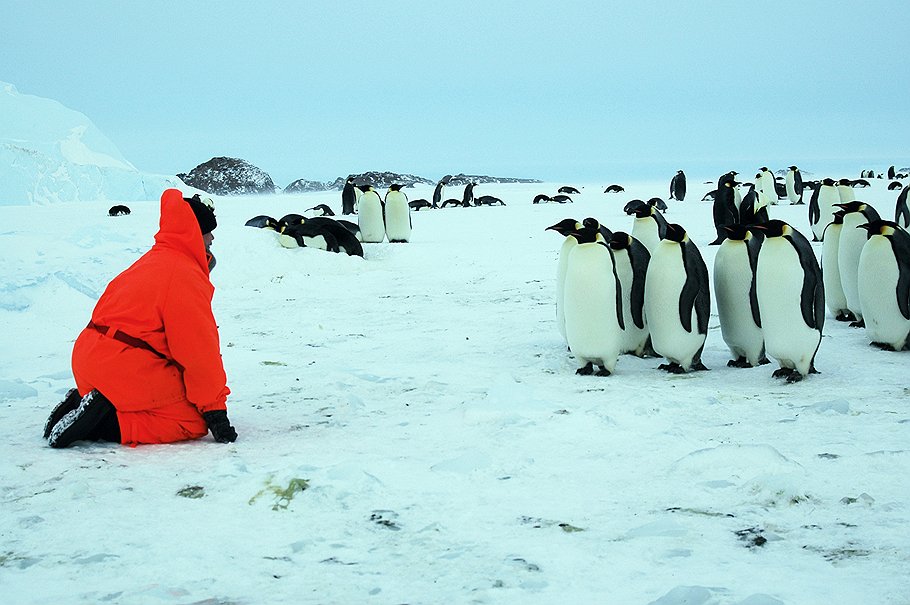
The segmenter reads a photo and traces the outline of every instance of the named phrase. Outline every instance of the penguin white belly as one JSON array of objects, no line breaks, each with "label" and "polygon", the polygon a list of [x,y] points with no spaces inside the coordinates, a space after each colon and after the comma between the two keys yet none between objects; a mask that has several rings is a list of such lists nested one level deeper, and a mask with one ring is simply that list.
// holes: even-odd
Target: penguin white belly
[{"label": "penguin white belly", "polygon": [[757,212],[761,209],[767,207],[772,201],[767,194],[763,191],[757,191],[757,201],[755,205],[755,212]]},{"label": "penguin white belly", "polygon": [[361,238],[364,243],[378,243],[383,241],[385,236],[385,229],[382,206],[378,195],[373,192],[367,192],[361,197],[358,215],[358,223],[361,234]]},{"label": "penguin white belly", "polygon": [[764,355],[764,340],[761,328],[755,323],[752,313],[749,294],[751,287],[752,275],[747,244],[740,240],[727,239],[721,245],[714,260],[714,285],[716,301],[722,337],[736,360],[743,356],[753,366],[758,365]]},{"label": "penguin white belly", "polygon": [[874,236],[865,244],[860,257],[858,275],[858,288],[867,335],[873,343],[887,344],[899,351],[906,346],[910,332],[910,321],[903,316],[899,308],[896,293],[899,271],[891,243],[886,237]]},{"label": "penguin white belly", "polygon": [[859,296],[857,279],[858,275],[859,258],[868,235],[865,230],[855,228],[860,224],[865,223],[865,217],[860,212],[852,212],[844,216],[842,229],[838,247],[838,266],[842,288],[848,308],[860,321],[863,317],[862,308]]},{"label": "penguin white belly", "polygon": [[785,368],[795,368],[804,376],[808,375],[815,354],[820,343],[821,332],[806,325],[801,312],[801,293],[804,275],[797,253],[789,243],[782,238],[770,238],[765,240],[760,251],[756,274],[756,285],[759,308],[767,355],[773,357]]},{"label": "penguin white belly", "polygon": [[556,287],[556,315],[557,327],[562,337],[567,343],[565,320],[564,293],[565,288],[566,270],[568,266],[570,252],[577,244],[577,240],[573,237],[566,237],[561,247],[557,264]]},{"label": "penguin white belly", "polygon": [[[410,212],[406,197],[399,192],[390,192],[386,199],[385,214],[385,230],[387,238],[391,242],[409,242],[412,230]],[[399,195],[392,195],[396,193]]]},{"label": "penguin white belly", "polygon": [[836,185],[839,197],[839,203],[847,203],[855,200],[855,193],[852,187],[845,185]]},{"label": "penguin white belly", "polygon": [[691,368],[692,360],[704,344],[706,335],[700,334],[697,329],[698,324],[694,305],[691,311],[691,332],[685,330],[680,319],[679,300],[686,278],[686,274],[679,245],[674,242],[662,241],[656,248],[649,264],[645,282],[645,310],[653,348],[656,353],[681,366],[687,371]]},{"label": "penguin white belly", "polygon": [[[301,236],[304,245],[303,247],[320,249],[324,251],[328,249],[328,244],[323,236]],[[278,241],[283,247],[290,248],[296,248],[301,247],[297,240],[292,236],[285,234],[278,234]]]},{"label": "penguin white belly", "polygon": [[658,231],[658,227],[656,221],[649,216],[644,218],[635,218],[633,224],[631,235],[639,240],[647,249],[652,256],[660,241]]},{"label": "penguin white belly", "polygon": [[817,223],[811,225],[813,233],[817,240],[822,240],[825,229],[829,223],[833,221],[835,209],[834,204],[840,203],[840,197],[836,187],[828,185],[821,185],[819,190],[818,201],[819,218]]},{"label": "penguin white belly", "polygon": [[822,260],[821,264],[826,304],[831,313],[836,317],[848,309],[846,298],[842,287],[838,259],[838,251],[842,228],[842,224],[831,223],[825,231],[822,249]]},{"label": "penguin white belly", "polygon": [[632,294],[633,272],[627,248],[619,250],[614,250],[614,256],[617,275],[621,285],[622,293],[623,323],[621,352],[625,353],[630,352],[638,356],[643,356],[648,340],[649,334],[646,316],[643,322],[644,326],[640,328],[634,323],[632,309]]},{"label": "penguin white belly", "polygon": [[767,171],[762,173],[760,180],[760,192],[765,194],[769,203],[772,204],[777,204],[778,198],[776,192],[774,177],[770,172]]},{"label": "penguin white belly", "polygon": [[573,354],[582,366],[590,362],[600,365],[612,373],[619,355],[621,346],[621,334],[616,312],[616,294],[612,260],[607,249],[601,243],[577,244],[571,251],[566,273],[564,296],[566,330],[567,340]]},{"label": "penguin white belly", "polygon": [[795,184],[795,174],[792,170],[787,172],[785,179],[785,185],[788,198],[792,205],[799,201],[800,196],[796,193]]}]

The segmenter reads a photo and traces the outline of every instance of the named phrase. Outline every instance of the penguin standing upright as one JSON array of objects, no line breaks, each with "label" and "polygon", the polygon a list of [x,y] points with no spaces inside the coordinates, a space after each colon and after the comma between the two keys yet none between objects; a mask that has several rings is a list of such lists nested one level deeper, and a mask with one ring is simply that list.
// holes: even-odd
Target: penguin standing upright
[{"label": "penguin standing upright", "polygon": [[734,189],[737,184],[735,180],[735,172],[730,172],[721,176],[718,181],[718,185],[713,204],[713,218],[717,238],[708,245],[719,245],[726,237],[725,226],[734,224],[739,222],[738,203]]},{"label": "penguin standing upright", "polygon": [[465,187],[463,194],[462,203],[462,207],[471,207],[474,197],[473,190],[476,184],[473,182],[469,182]]},{"label": "penguin standing upright", "polygon": [[650,343],[650,335],[644,311],[644,288],[650,254],[643,244],[626,232],[614,232],[608,244],[613,252],[614,261],[621,288],[624,326],[621,352],[633,354],[642,357],[653,352]]},{"label": "penguin standing upright", "polygon": [[672,178],[670,184],[670,190],[669,199],[673,200],[684,201],[686,193],[686,177],[683,170],[678,170],[676,174]]},{"label": "penguin standing upright", "polygon": [[366,190],[361,197],[359,202],[358,219],[358,223],[361,234],[361,241],[365,243],[378,243],[383,241],[385,237],[385,226],[383,218],[384,214],[383,203],[378,193],[370,186],[366,186]]},{"label": "penguin standing upright", "polygon": [[446,175],[437,183],[433,193],[432,204],[432,208],[436,209],[440,207],[442,200],[445,187],[448,183],[451,178],[451,175]]},{"label": "penguin standing upright", "polygon": [[[767,207],[766,203],[767,197],[758,195],[754,184],[750,184],[749,192],[743,197],[739,207],[739,224],[746,225],[765,224],[769,219]],[[732,225],[727,225],[724,229],[729,233],[729,229],[726,228]]]},{"label": "penguin standing upright", "polygon": [[910,235],[895,222],[878,220],[859,226],[868,232],[868,239],[863,248],[859,261],[858,286],[866,331],[873,344],[898,351],[908,347],[910,332]]},{"label": "penguin standing upright", "polygon": [[868,232],[856,228],[863,224],[880,220],[879,214],[872,206],[861,201],[854,201],[835,205],[844,210],[843,225],[839,240],[838,251],[838,267],[841,283],[846,300],[848,309],[857,319],[849,325],[853,327],[863,327],[863,314],[858,289],[858,275],[859,259],[863,248],[868,238]]},{"label": "penguin standing upright", "polygon": [[764,343],[755,285],[755,272],[761,240],[753,236],[746,225],[732,225],[725,228],[729,234],[717,251],[713,269],[715,298],[723,338],[734,358],[726,365],[733,367],[747,368],[768,362],[764,354]]},{"label": "penguin standing upright", "polygon": [[624,211],[634,217],[631,235],[644,245],[651,255],[665,235],[668,223],[656,207],[641,200],[635,199],[626,204]]},{"label": "penguin standing upright", "polygon": [[756,187],[760,194],[766,195],[768,199],[768,203],[776,205],[778,202],[778,197],[775,186],[775,181],[774,176],[766,166],[762,166],[756,178],[757,180]]},{"label": "penguin standing upright", "polygon": [[[762,186],[762,175],[759,171],[755,176],[756,185],[749,191],[754,191],[757,199],[755,206],[756,211],[762,208],[766,208],[773,203],[776,204],[776,197],[770,197]],[[737,207],[742,208],[742,201]],[[740,218],[740,222],[744,222],[741,216]]]},{"label": "penguin standing upright", "polygon": [[838,252],[843,226],[844,211],[840,208],[834,215],[833,221],[829,223],[823,235],[821,266],[822,271],[826,305],[837,321],[855,321],[856,317],[850,312],[841,282],[840,272],[838,262]]},{"label": "penguin standing upright", "polygon": [[406,194],[400,190],[402,186],[398,184],[391,184],[385,198],[383,207],[386,238],[391,243],[405,243],[410,241],[412,230],[412,223],[410,213],[410,208]]},{"label": "penguin standing upright", "polygon": [[665,237],[656,248],[650,259],[645,281],[645,311],[654,351],[668,360],[670,364],[661,364],[658,368],[674,373],[708,369],[701,363],[701,353],[705,343],[710,312],[710,293],[707,268],[698,249],[679,224],[669,224]]},{"label": "penguin standing upright", "polygon": [[825,228],[833,219],[833,215],[836,210],[835,205],[840,202],[840,195],[837,189],[835,181],[830,178],[825,178],[815,190],[811,198],[809,206],[809,223],[814,236],[813,241],[822,241]]},{"label": "penguin standing upright", "polygon": [[355,210],[355,206],[357,199],[355,191],[354,178],[350,175],[347,179],[342,191],[342,214],[347,215],[353,214]]},{"label": "penguin standing upright", "polygon": [[894,180],[896,176],[896,170],[894,165],[892,165],[888,168],[887,173],[887,178],[890,180]]},{"label": "penguin standing upright", "polygon": [[613,373],[622,345],[623,315],[621,289],[616,272],[612,253],[598,229],[591,227],[583,227],[574,234],[578,242],[570,251],[566,272],[564,291],[566,334],[569,347],[580,366],[576,373],[582,375],[593,375],[595,363],[601,368],[595,375],[608,376]]},{"label": "penguin standing upright", "polygon": [[897,198],[895,210],[895,217],[894,221],[906,229],[910,227],[910,208],[908,208],[908,192],[910,192],[910,185],[908,185],[903,187]]},{"label": "penguin standing upright", "polygon": [[798,230],[781,220],[773,220],[756,228],[764,231],[765,237],[760,248],[756,269],[756,293],[767,355],[776,359],[781,367],[773,373],[773,377],[786,377],[788,382],[797,382],[815,371],[814,360],[820,343],[824,321],[824,291],[821,272],[810,243]]},{"label": "penguin standing upright", "polygon": [[571,250],[579,243],[573,234],[582,228],[582,224],[571,218],[567,218],[546,228],[545,230],[552,230],[562,235],[564,239],[558,256],[556,282],[556,320],[558,330],[567,344],[565,321],[564,292],[566,270]]},{"label": "penguin standing upright", "polygon": [[785,179],[786,192],[791,205],[802,204],[803,184],[801,174],[797,166],[794,165],[789,167]]}]

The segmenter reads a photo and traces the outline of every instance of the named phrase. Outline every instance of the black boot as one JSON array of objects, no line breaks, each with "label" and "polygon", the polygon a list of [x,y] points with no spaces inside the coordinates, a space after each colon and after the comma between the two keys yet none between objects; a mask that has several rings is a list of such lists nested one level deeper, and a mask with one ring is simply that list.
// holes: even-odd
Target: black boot
[{"label": "black boot", "polygon": [[[98,390],[92,390],[81,399],[78,408],[65,414],[51,429],[48,440],[49,445],[54,448],[60,448],[67,447],[77,440],[94,440],[111,436],[110,420],[112,415],[116,424],[116,409]],[[116,431],[119,438],[119,423]]]},{"label": "black boot", "polygon": [[72,411],[76,410],[79,406],[81,398],[76,388],[71,388],[66,394],[63,400],[55,406],[47,420],[44,427],[43,438],[48,439],[52,429],[63,416]]}]

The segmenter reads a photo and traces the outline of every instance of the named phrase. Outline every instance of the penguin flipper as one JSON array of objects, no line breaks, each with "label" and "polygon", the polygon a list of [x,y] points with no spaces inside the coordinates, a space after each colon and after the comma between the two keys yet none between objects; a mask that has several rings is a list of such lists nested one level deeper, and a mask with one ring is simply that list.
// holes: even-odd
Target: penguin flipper
[{"label": "penguin flipper", "polygon": [[820,210],[818,204],[818,200],[820,187],[816,187],[813,191],[810,201],[808,211],[810,225],[815,225],[819,221],[820,215]]},{"label": "penguin flipper", "polygon": [[820,269],[811,249],[811,245],[805,237],[795,231],[791,235],[787,236],[796,251],[804,276],[800,298],[801,313],[807,326],[813,329],[821,330],[824,323],[824,288]]},{"label": "penguin flipper", "polygon": [[707,284],[708,276],[706,266],[696,246],[689,242],[681,246],[683,257],[684,269],[686,273],[686,279],[680,295],[679,306],[679,313],[682,326],[687,332],[692,332],[691,319],[693,307],[695,309],[698,333],[706,334],[710,310],[710,295],[707,291],[703,292],[702,284]]},{"label": "penguin flipper", "polygon": [[910,320],[910,234],[895,230],[894,235],[890,238],[895,256],[897,260],[899,273],[896,290],[897,300],[899,309],[904,318]]},{"label": "penguin flipper", "polygon": [[622,294],[622,286],[616,268],[615,256],[612,249],[605,244],[601,244],[606,248],[610,255],[613,275],[615,284],[616,297],[616,314],[619,326],[621,330],[625,330]]},{"label": "penguin flipper", "polygon": [[634,324],[640,329],[645,329],[644,315],[643,311],[644,307],[644,292],[647,269],[650,259],[650,254],[646,247],[636,239],[633,238],[629,248],[629,255],[632,272],[632,280],[630,296],[631,313]]},{"label": "penguin flipper", "polygon": [[654,219],[658,226],[658,234],[660,239],[665,239],[668,226],[668,222],[659,211],[655,209],[652,215]]},{"label": "penguin flipper", "polygon": [[750,267],[752,274],[749,295],[751,312],[755,325],[760,328],[762,327],[757,297],[757,291],[756,280],[758,256],[763,239],[752,237],[747,244],[747,249]]}]

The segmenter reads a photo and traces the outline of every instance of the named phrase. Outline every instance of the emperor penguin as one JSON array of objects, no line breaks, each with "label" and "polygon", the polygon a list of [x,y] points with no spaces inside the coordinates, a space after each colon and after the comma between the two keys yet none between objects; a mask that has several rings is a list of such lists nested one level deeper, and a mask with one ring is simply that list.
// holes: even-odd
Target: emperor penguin
[{"label": "emperor penguin", "polygon": [[668,224],[666,220],[656,207],[641,200],[635,199],[626,204],[624,211],[634,217],[631,235],[637,239],[652,254],[665,235]]},{"label": "emperor penguin", "polygon": [[359,200],[358,220],[361,236],[361,241],[365,243],[379,243],[383,241],[385,237],[385,225],[383,219],[384,213],[382,200],[372,186],[368,186]]},{"label": "emperor penguin", "polygon": [[601,367],[595,375],[608,376],[612,374],[622,347],[623,316],[621,287],[617,276],[612,253],[598,230],[592,227],[584,227],[573,234],[579,243],[570,250],[566,273],[564,291],[566,334],[569,347],[580,366],[575,374],[586,375],[594,374],[594,365]]},{"label": "emperor penguin", "polygon": [[469,182],[465,187],[463,194],[462,203],[462,207],[471,207],[474,197],[473,190],[476,185],[477,184],[473,182]]},{"label": "emperor penguin", "polygon": [[839,197],[839,203],[847,203],[855,200],[856,199],[851,180],[844,178],[837,181],[836,186]]},{"label": "emperor penguin", "polygon": [[762,238],[754,237],[748,226],[738,224],[725,227],[729,234],[716,253],[713,270],[715,299],[723,338],[734,357],[726,364],[731,367],[747,368],[770,362],[765,358],[763,336],[756,292],[755,271]]},{"label": "emperor penguin", "polygon": [[613,252],[614,261],[621,288],[624,326],[621,352],[643,357],[653,353],[650,341],[650,335],[644,311],[644,288],[650,254],[645,246],[630,234],[623,232],[614,232],[608,244]]},{"label": "emperor penguin", "polygon": [[[772,198],[767,193],[761,186],[763,184],[761,173],[756,173],[755,180],[758,186],[754,186],[750,191],[754,191],[757,199],[755,206],[755,212],[758,212],[761,208],[766,208],[773,203],[776,204],[776,197]],[[739,222],[745,222],[741,217]],[[742,203],[740,203],[738,207],[742,208]]]},{"label": "emperor penguin", "polygon": [[355,213],[359,211],[359,206],[360,200],[363,194],[371,189],[371,185],[356,185],[354,189],[355,197],[355,204],[354,211]]},{"label": "emperor penguin", "polygon": [[814,236],[813,241],[822,241],[825,228],[833,219],[833,215],[836,210],[835,205],[840,202],[840,195],[837,189],[835,181],[830,178],[825,178],[815,190],[811,198],[809,206],[809,223]]},{"label": "emperor penguin", "polygon": [[686,193],[686,177],[683,170],[678,170],[676,174],[672,178],[670,184],[670,190],[669,199],[673,200],[684,201]]},{"label": "emperor penguin", "polygon": [[775,181],[773,173],[764,165],[756,176],[756,187],[760,195],[762,194],[766,195],[768,199],[768,203],[776,205],[778,201],[778,197],[775,186]]},{"label": "emperor penguin", "polygon": [[721,176],[718,181],[718,186],[713,204],[713,215],[716,237],[709,245],[719,245],[726,237],[725,226],[734,224],[739,222],[739,202],[736,198],[735,186],[739,183],[735,182],[735,172],[730,172]]},{"label": "emperor penguin", "polygon": [[347,215],[353,214],[355,210],[355,205],[357,198],[355,191],[354,179],[353,176],[349,176],[342,190],[342,214]]},{"label": "emperor penguin", "polygon": [[[756,192],[754,184],[750,184],[749,192],[743,197],[742,201],[739,205],[739,224],[746,225],[763,224],[769,220],[767,205],[762,203],[762,198],[766,201],[765,197],[760,195]],[[733,225],[728,225],[724,227],[729,235],[729,229],[726,228]]]},{"label": "emperor penguin", "polygon": [[910,235],[895,222],[876,220],[859,226],[868,232],[868,239],[863,248],[859,262],[858,285],[866,332],[872,343],[880,347],[900,351],[908,347],[910,332]]},{"label": "emperor penguin", "polygon": [[701,361],[701,353],[705,343],[710,312],[710,292],[707,268],[697,247],[689,238],[683,227],[677,224],[669,224],[665,237],[657,246],[651,257],[645,279],[645,311],[654,351],[668,360],[670,364],[661,364],[658,368],[673,373],[683,373],[692,370],[707,370]]},{"label": "emperor penguin", "polygon": [[756,293],[767,355],[776,359],[781,367],[772,374],[775,378],[785,377],[788,382],[796,382],[815,372],[814,361],[821,339],[824,322],[825,299],[821,271],[809,241],[797,230],[785,222],[775,219],[756,227],[765,234],[759,253],[756,268]]},{"label": "emperor penguin", "polygon": [[841,281],[838,259],[838,252],[843,226],[844,211],[839,209],[834,214],[834,219],[828,224],[823,235],[821,266],[822,271],[826,305],[837,321],[855,321],[856,317],[849,310]]},{"label": "emperor penguin", "polygon": [[384,212],[384,220],[386,237],[390,243],[405,243],[410,241],[412,230],[412,223],[410,213],[410,208],[406,194],[402,192],[400,184],[391,184],[385,198],[383,206]]},{"label": "emperor penguin", "polygon": [[858,275],[859,259],[863,248],[868,238],[868,234],[865,230],[857,228],[863,224],[880,220],[879,214],[872,206],[861,201],[854,201],[836,205],[844,210],[843,224],[838,247],[838,267],[842,286],[848,309],[857,319],[849,325],[853,327],[863,327],[863,314],[858,289]]},{"label": "emperor penguin", "polygon": [[795,205],[802,204],[803,184],[801,174],[797,166],[794,165],[789,167],[785,177],[785,183],[787,195],[791,205]]},{"label": "emperor penguin", "polygon": [[445,187],[448,183],[451,178],[451,175],[446,175],[436,184],[433,195],[432,202],[432,208],[436,209],[439,208],[442,201],[443,196]]},{"label": "emperor penguin", "polygon": [[895,210],[895,217],[894,221],[906,229],[910,227],[910,208],[908,208],[908,192],[910,192],[910,185],[908,185],[903,187],[897,198]]},{"label": "emperor penguin", "polygon": [[568,345],[566,334],[564,298],[566,269],[568,265],[570,252],[578,243],[574,234],[584,226],[573,218],[567,218],[546,228],[545,230],[552,230],[562,235],[564,239],[558,255],[556,278],[556,315],[557,329]]},{"label": "emperor penguin", "polygon": [[288,248],[307,247],[332,252],[339,252],[339,247],[336,239],[333,234],[327,231],[322,227],[314,224],[299,222],[287,222],[282,220],[279,224],[278,231],[278,241],[284,247]]}]

